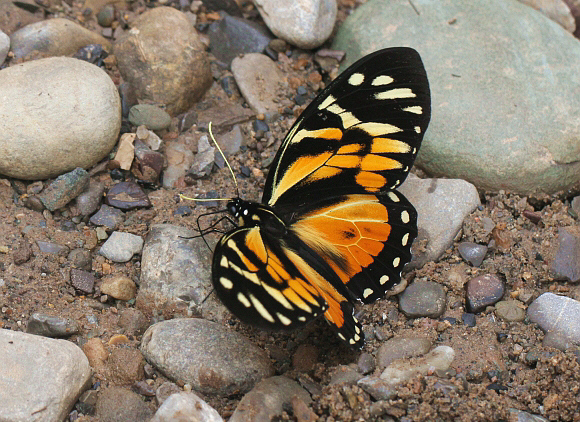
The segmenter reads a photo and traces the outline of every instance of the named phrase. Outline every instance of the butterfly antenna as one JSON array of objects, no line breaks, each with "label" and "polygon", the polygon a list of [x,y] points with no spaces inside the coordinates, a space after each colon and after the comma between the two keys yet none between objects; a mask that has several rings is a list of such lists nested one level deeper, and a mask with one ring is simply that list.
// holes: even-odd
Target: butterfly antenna
[{"label": "butterfly antenna", "polygon": [[211,138],[213,142],[218,150],[229,170],[232,176],[236,190],[236,194],[239,198],[239,189],[236,177],[225,155],[216,140],[213,134],[212,129],[212,122],[209,122],[208,129]]}]

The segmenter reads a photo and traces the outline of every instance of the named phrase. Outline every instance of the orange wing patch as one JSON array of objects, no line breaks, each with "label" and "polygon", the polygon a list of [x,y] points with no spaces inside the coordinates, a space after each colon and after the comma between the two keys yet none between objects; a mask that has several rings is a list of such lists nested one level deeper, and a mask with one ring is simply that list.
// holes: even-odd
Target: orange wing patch
[{"label": "orange wing patch", "polygon": [[380,203],[376,195],[348,195],[342,202],[328,207],[321,208],[304,216],[292,226],[293,231],[307,244],[320,254],[338,275],[344,283],[348,282],[352,277],[373,263],[375,258],[382,251],[391,231],[386,207]]}]

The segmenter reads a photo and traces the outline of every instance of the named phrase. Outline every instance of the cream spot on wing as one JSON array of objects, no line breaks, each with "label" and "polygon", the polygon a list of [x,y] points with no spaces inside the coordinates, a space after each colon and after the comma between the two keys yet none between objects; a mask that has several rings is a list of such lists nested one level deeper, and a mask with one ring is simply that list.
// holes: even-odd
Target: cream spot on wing
[{"label": "cream spot on wing", "polygon": [[400,262],[400,258],[398,257],[394,259],[393,262],[393,267],[395,267],[395,268],[399,266]]},{"label": "cream spot on wing", "polygon": [[388,275],[384,275],[380,277],[379,282],[382,286],[383,285],[388,282],[390,278],[389,277]]},{"label": "cream spot on wing", "polygon": [[219,282],[220,280],[220,283],[224,288],[229,290],[232,289],[233,285],[232,281],[224,277],[220,277]]},{"label": "cream spot on wing", "polygon": [[290,319],[283,315],[279,313],[276,313],[276,315],[282,324],[287,326],[291,324],[292,321]]},{"label": "cream spot on wing", "polygon": [[364,81],[364,74],[360,73],[354,73],[349,77],[348,82],[350,85],[357,86],[361,85]]},{"label": "cream spot on wing", "polygon": [[419,126],[415,126],[414,129],[416,133],[420,134],[421,132],[421,128]]},{"label": "cream spot on wing", "polygon": [[251,303],[250,302],[244,294],[240,292],[239,294],[238,292],[237,298],[244,306],[248,308],[251,307]]},{"label": "cream spot on wing", "polygon": [[398,202],[400,201],[399,197],[394,193],[389,191],[388,196],[392,201],[397,203]]},{"label": "cream spot on wing", "polygon": [[291,310],[294,309],[292,305],[284,295],[283,295],[281,291],[264,283],[262,285],[269,295],[277,301],[283,306],[287,309]]},{"label": "cream spot on wing", "polygon": [[374,86],[378,86],[387,85],[393,82],[395,80],[391,77],[386,75],[381,75],[373,79],[373,80],[371,84]]},{"label": "cream spot on wing", "polygon": [[223,255],[220,261],[220,266],[227,268],[229,266],[229,262],[227,258],[224,256]]},{"label": "cream spot on wing", "polygon": [[401,242],[403,246],[406,246],[408,242],[409,237],[409,233],[406,233],[402,238],[402,242]]},{"label": "cream spot on wing", "polygon": [[357,125],[357,128],[364,130],[368,134],[373,137],[389,134],[400,132],[403,130],[391,124],[384,123],[366,122]]},{"label": "cream spot on wing", "polygon": [[416,97],[415,92],[414,94],[410,88],[398,88],[390,90],[381,92],[375,94],[375,99],[380,100],[398,99],[405,98],[412,98]]},{"label": "cream spot on wing", "polygon": [[276,322],[275,321],[271,314],[268,311],[260,301],[254,296],[250,294],[250,299],[254,307],[262,317],[263,318],[268,321],[272,323]]},{"label": "cream spot on wing", "polygon": [[403,111],[404,111],[416,114],[422,114],[422,107],[420,106],[412,106],[404,108],[403,107]]},{"label": "cream spot on wing", "polygon": [[349,341],[349,344],[353,345],[357,342],[355,340],[351,338]]},{"label": "cream spot on wing", "polygon": [[366,288],[363,293],[363,297],[366,298],[373,294],[374,293],[372,289],[368,288]]},{"label": "cream spot on wing", "polygon": [[302,316],[298,317],[298,320],[302,322],[305,322],[306,321],[306,317]]},{"label": "cream spot on wing", "polygon": [[409,223],[410,219],[409,213],[407,211],[403,211],[401,214],[401,221],[406,224]]},{"label": "cream spot on wing", "polygon": [[344,341],[346,341],[346,339],[343,334],[339,333],[338,334],[339,338],[340,338]]},{"label": "cream spot on wing", "polygon": [[354,340],[357,341],[361,340],[360,339],[360,336],[357,334],[354,335]]},{"label": "cream spot on wing", "polygon": [[331,95],[329,95],[318,107],[319,110],[325,109],[330,105],[336,101],[336,98]]}]

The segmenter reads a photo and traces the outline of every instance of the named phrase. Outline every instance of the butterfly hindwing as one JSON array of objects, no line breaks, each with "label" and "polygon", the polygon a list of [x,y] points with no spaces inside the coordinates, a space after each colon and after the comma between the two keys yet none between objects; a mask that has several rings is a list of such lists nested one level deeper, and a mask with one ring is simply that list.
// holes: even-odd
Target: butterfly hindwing
[{"label": "butterfly hindwing", "polygon": [[427,77],[419,55],[415,50],[407,48],[389,48],[368,55],[350,67],[331,83],[307,108],[292,127],[279,149],[267,178],[262,201],[272,206],[280,206],[300,200],[306,202],[325,194],[380,192],[394,188],[403,182],[414,160],[430,118],[430,97]]},{"label": "butterfly hindwing", "polygon": [[328,278],[342,294],[370,303],[384,296],[386,292],[399,283],[402,268],[411,258],[410,247],[417,233],[416,223],[417,217],[416,212],[410,203],[399,192],[392,191],[378,195],[368,194],[356,194],[333,197],[313,203],[311,209],[301,214],[290,227],[296,235],[317,252],[317,256],[326,261],[338,277]]}]

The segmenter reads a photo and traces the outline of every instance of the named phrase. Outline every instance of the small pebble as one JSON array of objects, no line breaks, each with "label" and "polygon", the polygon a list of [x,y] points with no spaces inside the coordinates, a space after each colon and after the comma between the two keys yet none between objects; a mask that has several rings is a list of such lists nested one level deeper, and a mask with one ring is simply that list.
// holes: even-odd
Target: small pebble
[{"label": "small pebble", "polygon": [[504,283],[495,274],[485,274],[472,279],[467,283],[466,292],[467,309],[471,312],[476,313],[485,310],[486,307],[492,305],[497,302],[503,297],[505,290]]},{"label": "small pebble", "polygon": [[136,294],[137,288],[135,283],[129,278],[125,276],[112,276],[104,279],[100,287],[101,293],[106,294],[116,299],[127,301],[134,298]]},{"label": "small pebble", "polygon": [[496,311],[496,315],[500,318],[506,321],[511,322],[523,321],[525,317],[525,311],[521,302],[514,300],[507,300],[495,303]]},{"label": "small pebble", "polygon": [[476,318],[474,314],[470,313],[464,313],[463,312],[462,317],[463,324],[469,327],[475,327],[476,325]]},{"label": "small pebble", "polygon": [[128,262],[136,253],[140,253],[143,247],[143,239],[139,236],[128,233],[120,232],[115,231],[101,247],[99,253],[114,262]]},{"label": "small pebble", "polygon": [[71,275],[71,283],[74,288],[81,292],[85,294],[90,294],[93,292],[96,279],[96,277],[90,272],[75,268],[72,267],[70,277]]},{"label": "small pebble", "polygon": [[458,245],[458,250],[463,259],[470,263],[475,267],[479,267],[482,263],[484,259],[487,252],[487,246],[481,245],[471,242],[463,242]]},{"label": "small pebble", "polygon": [[129,210],[137,208],[150,207],[151,203],[146,193],[142,190],[140,186],[133,182],[119,182],[111,187],[108,192],[105,200],[108,205],[123,210]]},{"label": "small pebble", "polygon": [[442,285],[436,282],[424,281],[417,281],[408,286],[400,296],[399,303],[400,309],[407,317],[412,318],[424,317],[437,318],[443,314],[446,304],[446,294]]},{"label": "small pebble", "polygon": [[79,329],[78,323],[68,318],[48,315],[40,313],[34,313],[29,319],[26,332],[32,334],[48,337],[67,337],[77,333]]}]

